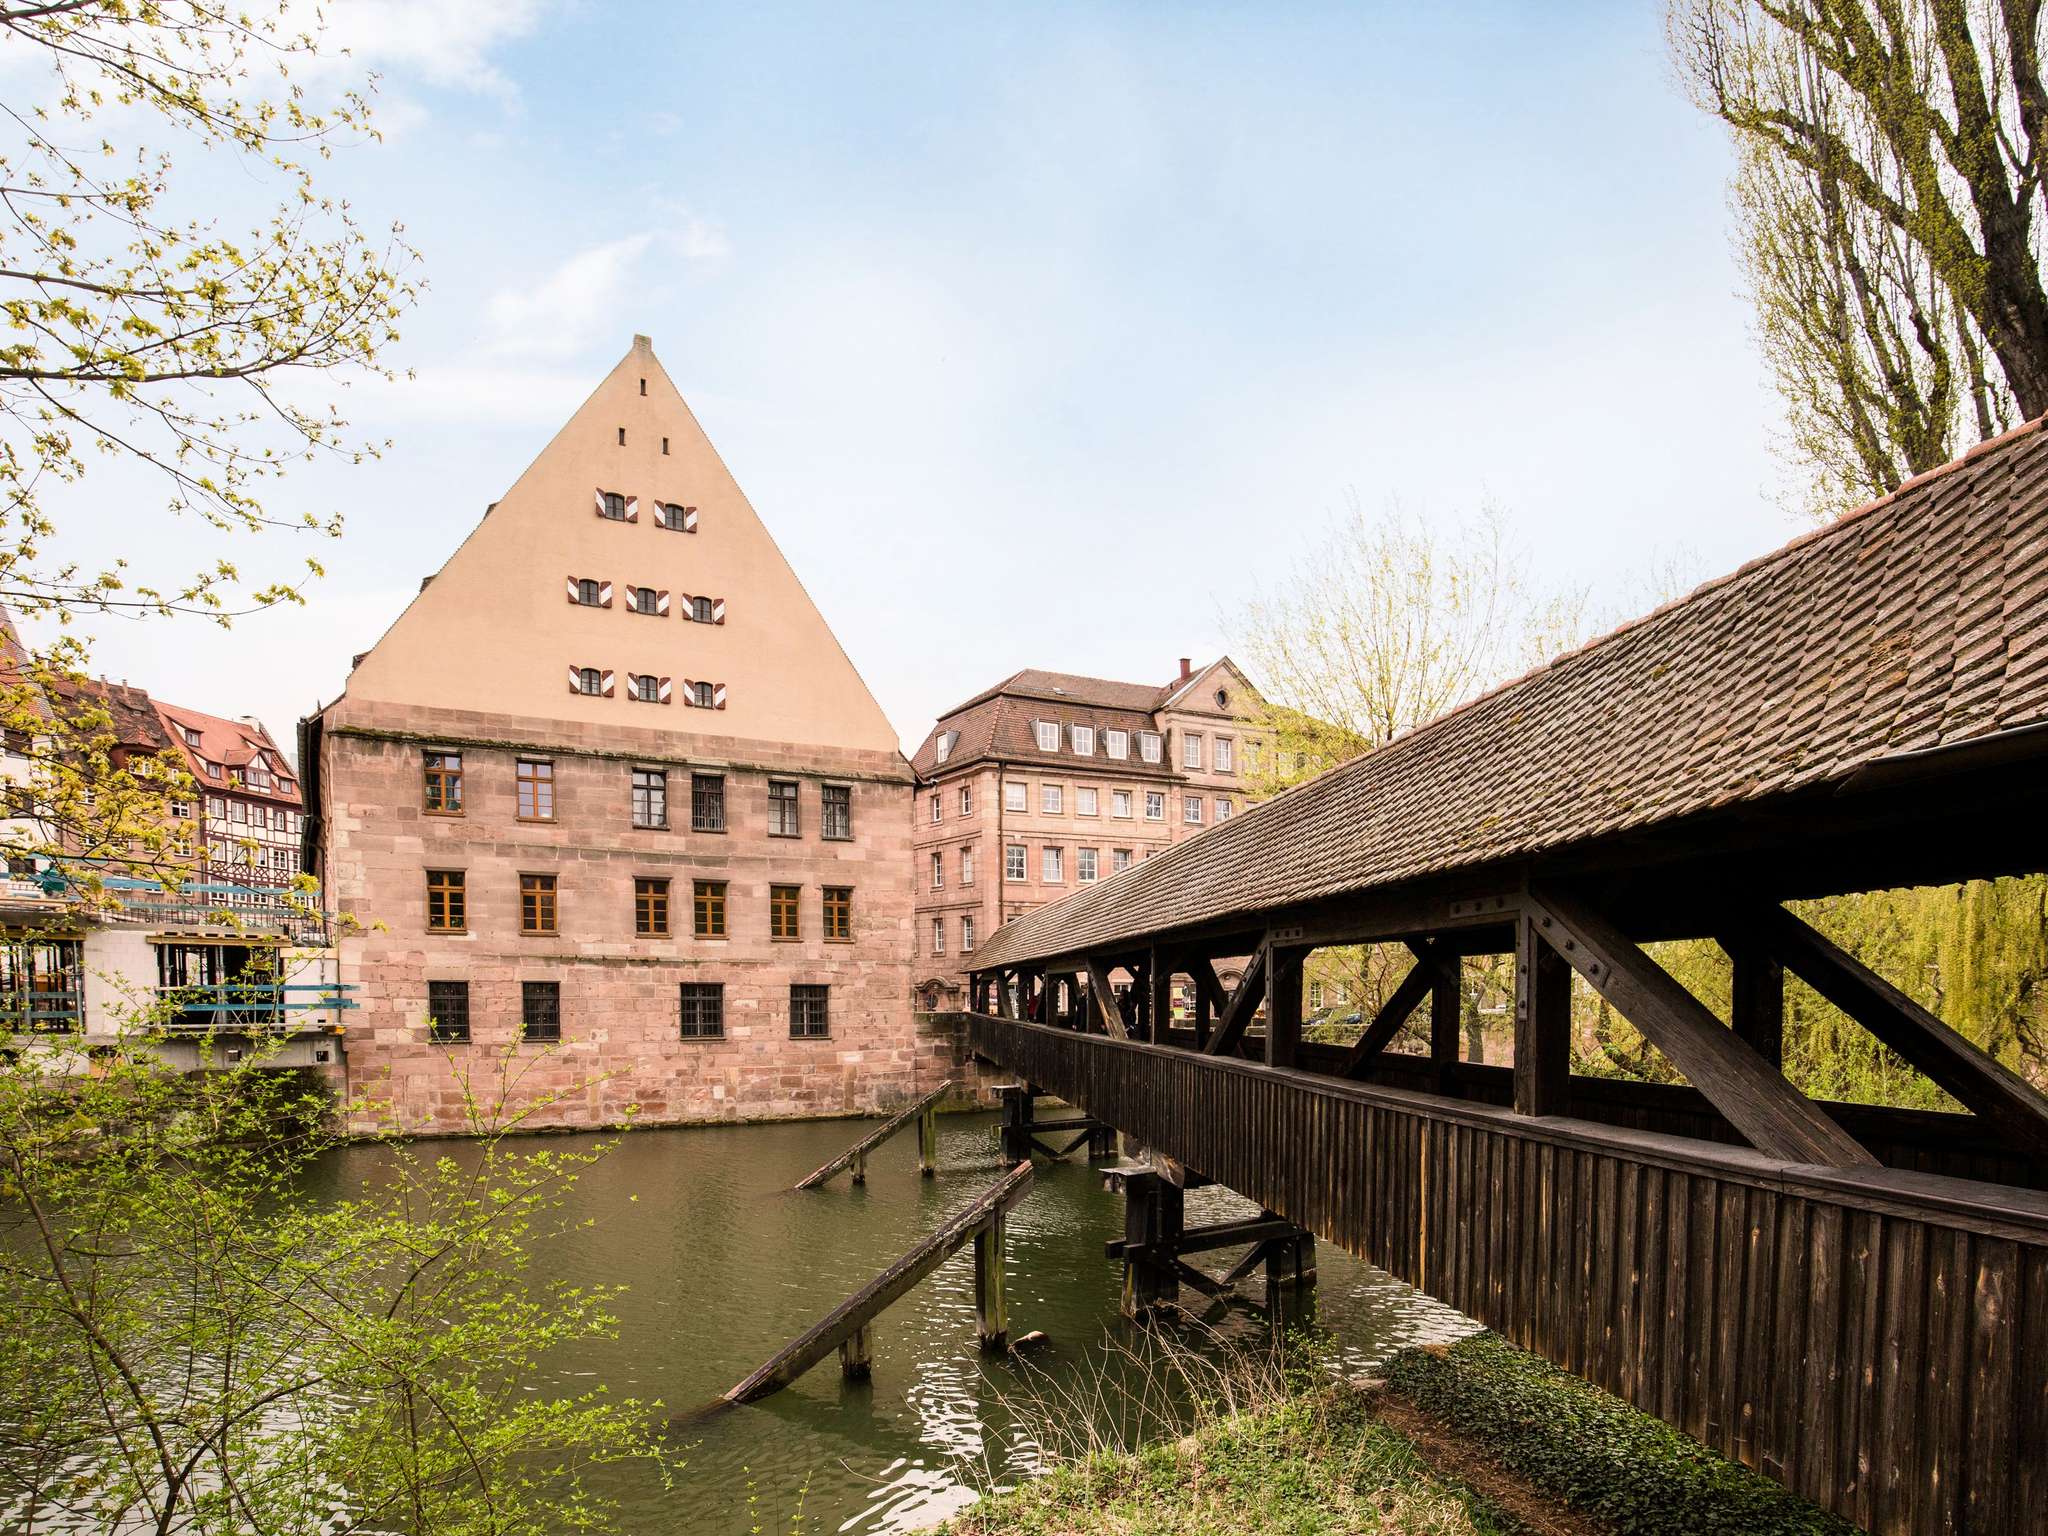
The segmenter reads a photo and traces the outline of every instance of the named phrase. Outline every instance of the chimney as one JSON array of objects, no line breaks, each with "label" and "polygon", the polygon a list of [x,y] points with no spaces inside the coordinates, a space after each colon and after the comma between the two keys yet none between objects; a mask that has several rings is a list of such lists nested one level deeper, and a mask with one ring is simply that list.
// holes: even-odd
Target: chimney
[{"label": "chimney", "polygon": [[1191,658],[1184,656],[1179,659],[1180,672],[1178,681],[1184,683],[1192,677]]},{"label": "chimney", "polygon": [[632,352],[651,354],[652,348],[651,338],[643,334],[634,334],[632,338]]}]

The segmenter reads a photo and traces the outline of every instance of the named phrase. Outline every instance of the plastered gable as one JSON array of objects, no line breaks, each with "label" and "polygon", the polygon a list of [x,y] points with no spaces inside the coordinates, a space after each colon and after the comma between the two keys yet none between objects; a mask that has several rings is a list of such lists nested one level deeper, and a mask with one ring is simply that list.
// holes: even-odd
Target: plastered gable
[{"label": "plastered gable", "polygon": [[[352,673],[346,695],[355,706],[381,702],[652,729],[707,736],[896,753],[896,737],[872,695],[654,354],[639,341],[499,501]],[[671,704],[640,703],[627,697],[629,672],[672,678]],[[570,692],[567,669],[584,665],[616,674],[611,698]],[[565,583],[581,577],[611,584],[611,607],[571,605]],[[724,686],[726,707],[707,711],[682,704],[686,678]],[[599,489],[637,498],[637,520],[621,523],[595,514]],[[667,615],[637,615],[626,604],[629,585],[669,592]],[[655,519],[657,501],[696,508],[696,532],[667,531]],[[686,593],[724,601],[725,623],[699,624],[684,618]]]}]

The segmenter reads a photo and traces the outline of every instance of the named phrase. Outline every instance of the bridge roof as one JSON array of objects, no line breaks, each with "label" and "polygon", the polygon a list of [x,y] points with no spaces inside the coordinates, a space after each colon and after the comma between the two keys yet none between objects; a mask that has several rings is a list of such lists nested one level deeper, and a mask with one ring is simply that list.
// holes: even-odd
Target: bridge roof
[{"label": "bridge roof", "polygon": [[973,957],[978,971],[1049,958],[1218,921],[1543,855],[1711,811],[1753,807],[1840,781],[1881,761],[2048,725],[2048,434],[2037,420],[1978,447],[1879,500],[1433,721],[1121,873],[1004,925]]}]

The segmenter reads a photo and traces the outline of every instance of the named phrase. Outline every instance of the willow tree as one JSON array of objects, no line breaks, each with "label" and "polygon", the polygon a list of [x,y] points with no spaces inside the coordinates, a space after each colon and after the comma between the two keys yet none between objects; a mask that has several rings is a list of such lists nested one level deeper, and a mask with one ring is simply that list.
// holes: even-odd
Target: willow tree
[{"label": "willow tree", "polygon": [[[278,503],[276,478],[321,454],[358,460],[375,446],[350,440],[336,410],[308,403],[320,376],[376,374],[415,293],[401,230],[366,228],[316,174],[336,149],[374,138],[364,81],[315,99],[300,77],[322,49],[313,11],[278,0],[255,6],[192,0],[0,0],[0,63],[9,66],[0,113],[0,602],[23,619],[23,641],[8,643],[0,676],[0,722],[24,770],[4,852],[70,858],[97,849],[156,870],[171,862],[165,802],[190,789],[162,765],[130,760],[119,749],[114,720],[85,682],[90,663],[79,620],[93,615],[234,617],[298,599],[318,558],[291,559],[269,576],[245,577],[232,541],[260,533],[338,534],[333,515]],[[61,540],[84,522],[93,476],[123,462],[156,490],[157,514],[192,529],[190,565],[139,571],[118,553],[88,564],[58,553]],[[260,208],[243,220],[205,212],[225,185]],[[133,473],[122,479],[123,523],[151,514],[132,499]]]},{"label": "willow tree", "polygon": [[1731,127],[1739,154],[1731,201],[1767,363],[1786,402],[1791,448],[1813,470],[1811,505],[1824,515],[1886,491],[2016,419],[2048,413],[2048,291],[2041,274],[2044,148],[2048,98],[2040,67],[2042,7],[2027,0],[1670,0],[1668,31],[1675,65],[1693,100]]}]

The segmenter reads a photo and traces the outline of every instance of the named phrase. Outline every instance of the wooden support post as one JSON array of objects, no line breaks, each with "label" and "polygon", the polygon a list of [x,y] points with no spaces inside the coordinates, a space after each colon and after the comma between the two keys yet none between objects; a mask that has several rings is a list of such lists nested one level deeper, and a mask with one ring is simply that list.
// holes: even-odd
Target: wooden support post
[{"label": "wooden support post", "polygon": [[1143,1317],[1157,1304],[1179,1298],[1178,1243],[1184,1229],[1185,1191],[1156,1173],[1130,1173],[1121,1178],[1125,1199],[1125,1254],[1122,1305],[1125,1316]]},{"label": "wooden support post", "polygon": [[935,1177],[937,1162],[937,1115],[936,1104],[924,1109],[919,1119],[918,1134],[919,1165],[921,1174],[926,1177]]},{"label": "wooden support post", "polygon": [[1267,1016],[1265,1042],[1265,1062],[1268,1067],[1293,1068],[1297,1056],[1302,1027],[1302,974],[1306,951],[1296,948],[1284,948],[1269,944],[1266,972],[1266,994]]},{"label": "wooden support post", "polygon": [[1005,1214],[999,1208],[974,1235],[974,1254],[977,1321],[980,1346],[984,1351],[1001,1352],[1008,1348],[1008,1332],[1005,1281]]},{"label": "wooden support post", "polygon": [[872,1371],[874,1323],[870,1321],[861,1324],[839,1347],[843,1379],[850,1381],[865,1381],[871,1378]]},{"label": "wooden support post", "polygon": [[1224,1005],[1224,993],[1212,962],[1206,958],[1197,958],[1192,969],[1195,992],[1194,1007],[1194,1028],[1197,1050],[1206,1050],[1213,1020],[1220,1014]]},{"label": "wooden support post", "polygon": [[1107,967],[1098,959],[1090,957],[1087,963],[1090,996],[1098,1019],[1106,1033],[1115,1038],[1128,1039],[1130,1034],[1117,999],[1108,979]]},{"label": "wooden support post", "polygon": [[1514,1109],[1528,1116],[1569,1114],[1570,968],[1557,950],[1541,938],[1537,915],[1526,909],[1518,923],[1513,1067]]},{"label": "wooden support post", "polygon": [[1002,1112],[1000,1136],[1003,1161],[1012,1164],[1029,1159],[1031,1150],[1032,1097],[1029,1084],[1021,1085],[1004,1085],[998,1089]]},{"label": "wooden support post", "polygon": [[1172,993],[1173,963],[1170,957],[1155,946],[1150,953],[1147,970],[1149,986],[1148,1007],[1148,1040],[1157,1043],[1165,1041],[1172,1023]]},{"label": "wooden support post", "polygon": [[1732,964],[1731,1024],[1736,1035],[1757,1050],[1774,1068],[1782,1068],[1784,1007],[1783,966],[1764,945],[1749,935],[1730,935],[1720,941]]},{"label": "wooden support post", "polygon": [[1441,955],[1436,979],[1431,994],[1431,1053],[1435,1091],[1443,1096],[1456,1096],[1459,1091],[1457,1071],[1462,1028],[1463,958],[1454,952]]},{"label": "wooden support post", "polygon": [[862,1148],[853,1152],[851,1162],[851,1182],[855,1185],[863,1185],[865,1181],[866,1149]]}]

